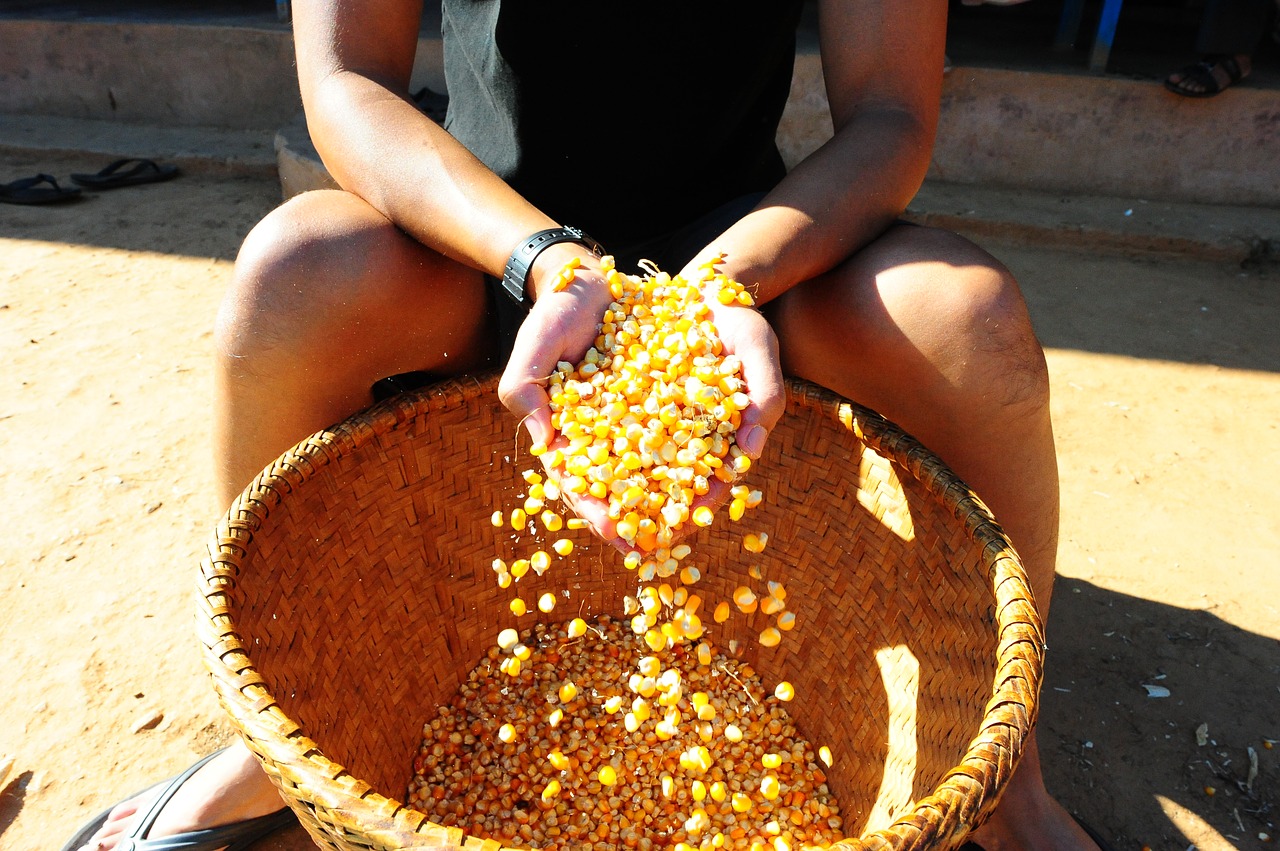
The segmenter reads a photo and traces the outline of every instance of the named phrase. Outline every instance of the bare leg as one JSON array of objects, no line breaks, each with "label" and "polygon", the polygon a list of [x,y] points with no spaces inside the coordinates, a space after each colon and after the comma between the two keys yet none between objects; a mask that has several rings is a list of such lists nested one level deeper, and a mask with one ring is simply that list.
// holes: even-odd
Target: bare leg
[{"label": "bare leg", "polygon": [[[779,336],[785,372],[816,382],[882,413],[927,445],[982,497],[1007,531],[1023,559],[1042,615],[1047,617],[1053,584],[1058,528],[1058,484],[1056,458],[1049,415],[1047,369],[1019,291],[1009,272],[982,250],[953,234],[900,224],[841,267],[765,306]],[[1044,788],[1034,742],[990,821],[974,837],[988,850],[1093,848],[1091,841]]]},{"label": "bare leg", "polygon": [[[229,504],[264,466],[299,440],[358,411],[371,402],[370,386],[380,378],[417,369],[443,373],[472,371],[487,364],[492,339],[482,276],[430,251],[405,236],[359,198],[342,192],[317,192],[297,197],[272,213],[248,236],[237,260],[234,278],[218,316],[215,450],[221,504]],[[150,833],[152,838],[231,823],[279,810],[284,803],[250,752],[239,742],[192,776],[163,809]],[[143,800],[133,799],[118,806],[88,848],[111,849],[130,827]]]}]

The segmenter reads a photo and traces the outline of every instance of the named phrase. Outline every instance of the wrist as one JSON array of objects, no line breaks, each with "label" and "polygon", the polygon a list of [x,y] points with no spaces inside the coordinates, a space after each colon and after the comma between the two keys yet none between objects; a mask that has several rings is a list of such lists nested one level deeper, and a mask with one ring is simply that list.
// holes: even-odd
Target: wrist
[{"label": "wrist", "polygon": [[[503,288],[512,299],[526,307],[541,293],[530,279],[533,269],[545,253],[563,245],[570,244],[578,246],[579,251],[599,257],[604,254],[603,246],[576,227],[555,227],[533,233],[514,248],[505,266],[502,282]],[[565,249],[559,249],[556,255],[565,256]]]},{"label": "wrist", "polygon": [[601,257],[582,245],[571,242],[563,242],[542,251],[531,268],[527,277],[526,292],[535,302],[552,292],[559,291],[576,282],[580,282],[607,287],[605,275],[600,263]]}]

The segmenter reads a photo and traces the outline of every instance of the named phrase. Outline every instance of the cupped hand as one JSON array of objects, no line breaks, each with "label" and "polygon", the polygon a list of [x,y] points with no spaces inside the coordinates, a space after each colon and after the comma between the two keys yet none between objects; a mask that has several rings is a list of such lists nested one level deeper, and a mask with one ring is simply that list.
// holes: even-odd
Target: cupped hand
[{"label": "cupped hand", "polygon": [[[608,286],[598,269],[585,267],[580,269],[573,283],[562,291],[546,293],[536,301],[518,331],[509,360],[499,381],[498,396],[503,405],[522,421],[533,443],[546,445],[550,449],[566,446],[568,442],[552,427],[548,379],[560,361],[578,364],[595,341],[601,320],[612,299]],[[562,499],[602,539],[624,551],[631,548],[616,536],[616,523],[608,517],[606,502],[589,496],[562,493]],[[564,470],[548,469],[548,474],[558,481]]]}]

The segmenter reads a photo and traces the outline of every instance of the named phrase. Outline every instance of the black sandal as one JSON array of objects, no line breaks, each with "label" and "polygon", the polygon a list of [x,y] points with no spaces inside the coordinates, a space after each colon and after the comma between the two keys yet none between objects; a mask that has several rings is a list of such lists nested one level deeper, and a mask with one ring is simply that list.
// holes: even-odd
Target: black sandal
[{"label": "black sandal", "polygon": [[[1237,83],[1246,76],[1234,56],[1224,54],[1212,56],[1180,70],[1181,79],[1174,83],[1172,76],[1165,80],[1164,86],[1170,91],[1183,96],[1195,98],[1206,98],[1215,96],[1227,88]],[[1228,82],[1224,84],[1220,83],[1214,72],[1219,67],[1228,75]]]},{"label": "black sandal", "polygon": [[80,189],[72,187],[62,187],[53,176],[41,173],[33,177],[23,178],[0,186],[0,202],[29,205],[60,203],[78,198],[81,193]]}]

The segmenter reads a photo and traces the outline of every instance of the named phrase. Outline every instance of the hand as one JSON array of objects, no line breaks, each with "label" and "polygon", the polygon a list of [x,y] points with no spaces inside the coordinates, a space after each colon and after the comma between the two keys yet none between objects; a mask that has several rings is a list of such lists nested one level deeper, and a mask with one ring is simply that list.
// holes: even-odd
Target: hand
[{"label": "hand", "polygon": [[[769,434],[782,415],[785,405],[785,393],[777,338],[763,315],[754,308],[735,304],[723,306],[709,288],[705,297],[711,309],[713,320],[724,347],[724,353],[736,356],[742,363],[742,376],[750,403],[743,411],[736,436],[736,443],[753,462],[762,455]],[[698,498],[693,507],[707,505],[716,511],[729,498],[730,486],[714,479],[708,494]],[[699,274],[698,270],[686,269],[682,274],[693,278]]]},{"label": "hand", "polygon": [[[546,292],[539,296],[518,331],[508,363],[499,382],[498,392],[501,402],[522,421],[533,443],[555,448],[566,445],[566,440],[552,428],[550,402],[546,387],[548,378],[561,360],[577,365],[595,341],[600,321],[612,298],[602,273],[592,258],[583,261],[572,284],[560,292]],[[576,515],[585,520],[597,535],[625,552],[631,548],[615,535],[615,522],[608,517],[606,503],[590,496],[564,493],[562,497]],[[558,481],[563,471],[548,469],[548,474]]]}]

